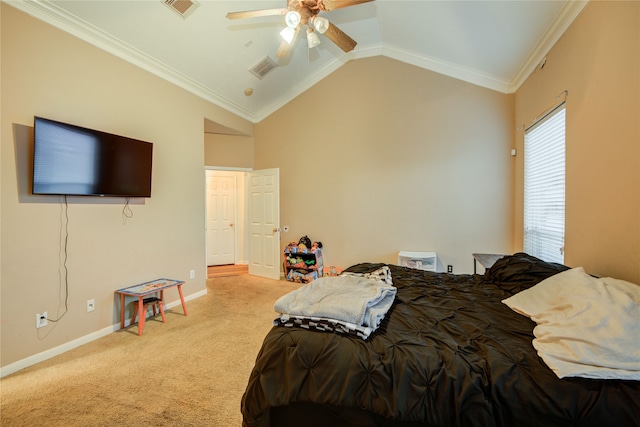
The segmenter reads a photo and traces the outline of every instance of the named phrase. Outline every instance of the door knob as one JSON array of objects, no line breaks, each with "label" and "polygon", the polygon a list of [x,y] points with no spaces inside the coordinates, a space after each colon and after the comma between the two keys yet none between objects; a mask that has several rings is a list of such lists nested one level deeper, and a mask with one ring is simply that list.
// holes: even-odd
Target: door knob
[{"label": "door knob", "polygon": [[275,233],[280,231],[280,228],[273,228],[272,232],[273,231]]},{"label": "door knob", "polygon": [[229,226],[232,227],[235,225],[232,223],[230,223]]}]

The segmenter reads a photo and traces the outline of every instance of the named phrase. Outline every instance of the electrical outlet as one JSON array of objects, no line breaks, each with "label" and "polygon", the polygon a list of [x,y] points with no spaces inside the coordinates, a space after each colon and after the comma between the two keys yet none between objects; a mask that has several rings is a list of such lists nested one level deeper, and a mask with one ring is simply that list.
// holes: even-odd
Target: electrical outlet
[{"label": "electrical outlet", "polygon": [[190,279],[195,279],[195,270],[190,270]]},{"label": "electrical outlet", "polygon": [[451,265],[447,265],[447,273],[453,273],[453,266]]},{"label": "electrical outlet", "polygon": [[87,312],[91,312],[95,310],[95,300],[93,299],[89,299],[91,300],[87,300]]},{"label": "electrical outlet", "polygon": [[36,328],[41,328],[47,326],[48,323],[47,316],[48,315],[46,311],[41,314],[36,314]]}]

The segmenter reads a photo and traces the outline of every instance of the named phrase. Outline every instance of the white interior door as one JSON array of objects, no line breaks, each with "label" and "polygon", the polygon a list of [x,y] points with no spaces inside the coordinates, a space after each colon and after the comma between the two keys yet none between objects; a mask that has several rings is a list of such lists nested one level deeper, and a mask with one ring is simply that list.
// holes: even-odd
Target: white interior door
[{"label": "white interior door", "polygon": [[207,171],[207,228],[206,232],[207,250],[207,265],[222,265],[235,263],[236,195],[236,180],[235,176],[213,171]]},{"label": "white interior door", "polygon": [[249,195],[248,199],[249,215],[249,224],[248,228],[249,240],[249,274],[275,279],[280,279],[280,262],[281,258],[280,249],[279,200],[279,169],[267,169],[263,170],[253,171],[249,174]]}]

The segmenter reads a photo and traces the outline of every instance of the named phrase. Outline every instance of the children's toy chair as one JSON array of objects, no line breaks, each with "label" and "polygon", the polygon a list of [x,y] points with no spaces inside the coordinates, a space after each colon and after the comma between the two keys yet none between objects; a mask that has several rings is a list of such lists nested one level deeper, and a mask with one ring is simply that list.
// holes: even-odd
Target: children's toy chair
[{"label": "children's toy chair", "polygon": [[[158,308],[160,313],[162,317],[162,321],[166,323],[166,318],[164,310],[163,300],[157,297],[151,297],[143,299],[143,311],[146,316],[148,306],[151,305],[153,312],[153,316],[156,316],[157,314],[156,308]],[[135,323],[137,316],[138,312],[137,305],[135,310],[133,310],[133,314],[131,324]]]}]

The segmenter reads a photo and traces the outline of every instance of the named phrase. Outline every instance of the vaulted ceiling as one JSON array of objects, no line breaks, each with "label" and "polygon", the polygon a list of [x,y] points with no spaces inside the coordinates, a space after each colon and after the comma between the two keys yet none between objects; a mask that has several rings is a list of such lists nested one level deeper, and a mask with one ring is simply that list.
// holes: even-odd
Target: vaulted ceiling
[{"label": "vaulted ceiling", "polygon": [[[587,1],[563,0],[473,0],[469,1],[447,0],[378,0],[320,13],[357,42],[355,49],[347,53],[321,35],[322,44],[309,50],[305,37],[298,37],[289,56],[280,59],[275,55],[281,42],[279,33],[285,27],[284,16],[267,16],[236,20],[226,19],[227,12],[287,7],[287,0],[239,1],[183,0],[77,0],[73,1],[3,0],[9,4],[156,74],[254,123],[260,121],[351,59],[382,55],[504,93],[513,93],[539,63],[585,5]],[[249,71],[269,57],[277,65],[261,78]],[[183,15],[176,12],[181,8],[187,10]]]}]

